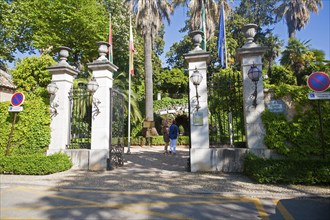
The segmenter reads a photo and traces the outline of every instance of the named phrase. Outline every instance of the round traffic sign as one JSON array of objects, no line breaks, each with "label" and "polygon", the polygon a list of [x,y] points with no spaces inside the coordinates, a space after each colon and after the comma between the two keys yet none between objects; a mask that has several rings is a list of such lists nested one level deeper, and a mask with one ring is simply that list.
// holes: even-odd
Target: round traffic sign
[{"label": "round traffic sign", "polygon": [[313,72],[308,78],[307,83],[310,88],[316,92],[322,92],[328,89],[330,85],[330,79],[328,75],[326,73],[322,72]]},{"label": "round traffic sign", "polygon": [[17,92],[13,94],[11,100],[12,107],[13,106],[18,106],[22,105],[25,99],[25,97],[23,93],[21,92]]}]

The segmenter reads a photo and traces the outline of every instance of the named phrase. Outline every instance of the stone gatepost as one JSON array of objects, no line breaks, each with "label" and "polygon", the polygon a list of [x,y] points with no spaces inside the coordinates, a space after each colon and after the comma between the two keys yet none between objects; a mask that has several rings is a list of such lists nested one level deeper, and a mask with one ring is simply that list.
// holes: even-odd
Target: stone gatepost
[{"label": "stone gatepost", "polygon": [[78,75],[78,71],[77,71],[71,66],[66,61],[69,55],[70,48],[66,47],[60,47],[60,62],[46,69],[52,74],[52,82],[57,88],[56,93],[51,95],[50,103],[52,115],[51,126],[50,124],[51,132],[51,141],[49,147],[47,151],[47,155],[48,155],[65,150],[69,144],[70,140],[70,111],[71,113],[69,94],[72,87],[73,81],[75,76]]},{"label": "stone gatepost", "polygon": [[[248,77],[248,73],[251,68],[254,64],[261,72],[262,68],[262,57],[265,52],[267,48],[256,44],[253,41],[256,31],[257,25],[253,24],[248,24],[243,27],[242,31],[243,31],[248,40],[242,48],[237,49],[237,55],[241,63],[241,68],[243,79],[243,100],[245,120],[246,138],[247,146],[252,152],[263,153],[266,148],[264,144],[264,140],[265,130],[262,121],[261,116],[265,108],[264,104],[263,81],[261,76],[258,81],[254,82]],[[254,92],[256,87],[256,93]]]},{"label": "stone gatepost", "polygon": [[109,44],[105,42],[98,42],[99,47],[98,52],[99,50],[100,57],[92,63],[88,63],[88,68],[93,71],[93,76],[99,86],[99,87],[93,95],[92,123],[91,140],[91,148],[89,158],[89,170],[105,170],[107,167],[107,160],[109,156],[110,138],[111,133],[110,128],[110,95],[111,97],[110,90],[113,85],[113,72],[117,71],[118,67],[113,64],[106,58],[106,54],[109,46]]},{"label": "stone gatepost", "polygon": [[[203,50],[199,47],[201,40],[201,31],[194,31],[190,33],[192,37],[195,47],[196,48],[184,55],[185,59],[188,63],[189,73],[189,78],[197,71],[201,74],[202,80],[197,87],[189,79],[189,93],[190,101],[189,99],[190,125],[190,143],[191,141],[190,158],[191,172],[202,171],[208,171],[212,170],[211,160],[210,159],[212,156],[212,152],[209,148],[209,134],[208,115],[207,92],[207,63],[210,57],[210,53]],[[197,101],[197,96],[199,96]]]}]

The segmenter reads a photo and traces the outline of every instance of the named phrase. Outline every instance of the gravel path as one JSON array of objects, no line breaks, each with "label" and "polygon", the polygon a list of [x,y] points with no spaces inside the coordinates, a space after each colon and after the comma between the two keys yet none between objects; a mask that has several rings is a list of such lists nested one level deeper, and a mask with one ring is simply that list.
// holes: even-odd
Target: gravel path
[{"label": "gravel path", "polygon": [[0,185],[11,184],[37,185],[42,186],[68,188],[99,188],[117,191],[139,191],[162,192],[187,193],[215,193],[227,195],[234,195],[255,197],[272,198],[311,197],[330,198],[330,186],[324,186],[283,185],[273,185],[257,184],[242,174],[224,173],[191,173],[186,171],[187,160],[189,153],[189,149],[179,146],[176,155],[167,155],[163,154],[163,147],[143,147],[135,146],[131,148],[131,154],[125,154],[125,165],[110,171],[97,172],[85,171],[74,169],[59,173],[42,176],[14,175],[0,175]]}]

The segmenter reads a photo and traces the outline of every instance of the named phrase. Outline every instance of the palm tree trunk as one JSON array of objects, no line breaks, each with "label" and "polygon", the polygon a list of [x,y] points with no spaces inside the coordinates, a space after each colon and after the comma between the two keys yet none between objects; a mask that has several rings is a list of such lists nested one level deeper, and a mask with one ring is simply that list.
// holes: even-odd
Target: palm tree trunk
[{"label": "palm tree trunk", "polygon": [[144,54],[145,58],[144,62],[145,68],[145,93],[146,101],[145,108],[146,116],[145,120],[148,121],[154,121],[153,112],[153,93],[152,66],[152,42],[151,35],[147,32],[144,36]]},{"label": "palm tree trunk", "polygon": [[297,85],[299,86],[303,85],[303,74],[301,72],[297,72],[295,73],[296,77]]},{"label": "palm tree trunk", "polygon": [[268,70],[267,74],[269,79],[273,78],[272,77],[272,60],[270,59],[271,60],[267,60],[269,61],[268,64]]},{"label": "palm tree trunk", "polygon": [[295,34],[295,28],[293,24],[289,24],[287,25],[288,27],[289,38],[293,38],[292,39],[296,37]]}]

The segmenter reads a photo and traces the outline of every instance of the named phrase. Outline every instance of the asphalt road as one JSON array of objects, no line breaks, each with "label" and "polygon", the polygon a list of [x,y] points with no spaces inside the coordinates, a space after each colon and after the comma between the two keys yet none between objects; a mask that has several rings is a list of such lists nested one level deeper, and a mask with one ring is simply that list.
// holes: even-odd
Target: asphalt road
[{"label": "asphalt road", "polygon": [[326,220],[330,219],[330,204],[329,199],[303,197],[303,198],[282,199],[260,198],[249,196],[244,197],[240,196],[226,196],[221,194],[211,193],[205,193],[201,194],[197,193],[182,194],[167,192],[113,191],[104,189],[52,188],[42,186],[6,185],[1,185],[1,219],[78,219],[153,219],[239,219],[244,220],[255,219],[286,220],[295,219],[299,220],[304,219],[309,220],[318,219],[322,219]]},{"label": "asphalt road", "polygon": [[43,176],[0,175],[0,220],[8,219],[12,220],[23,219],[37,220],[42,219],[71,219],[75,220],[88,219],[130,219],[134,220],[147,219],[240,219],[248,220],[252,219],[289,220],[330,220],[330,187],[301,186],[291,185],[271,185],[257,184],[241,174],[209,173],[187,173],[185,168],[188,150],[179,148],[176,156],[163,155],[160,148],[140,148],[132,150],[132,155],[125,155],[125,166],[111,171],[101,172],[82,171],[73,169],[65,172]]}]

